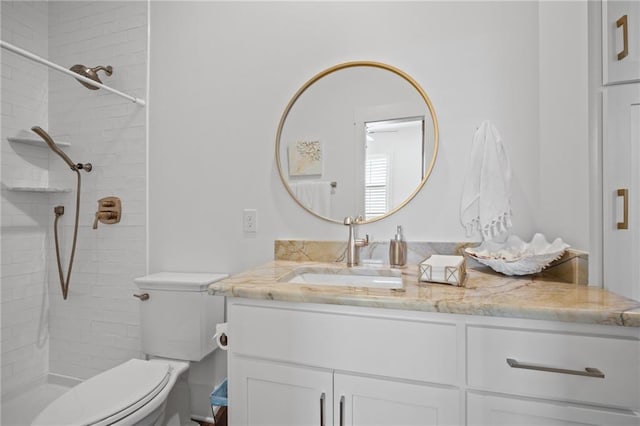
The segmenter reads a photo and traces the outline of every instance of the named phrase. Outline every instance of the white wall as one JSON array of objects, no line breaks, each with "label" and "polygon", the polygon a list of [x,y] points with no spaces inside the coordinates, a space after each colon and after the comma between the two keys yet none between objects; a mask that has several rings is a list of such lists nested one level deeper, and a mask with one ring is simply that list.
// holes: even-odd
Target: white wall
[{"label": "white wall", "polygon": [[[384,220],[362,228],[380,241],[393,235],[396,224],[403,224],[408,239],[416,241],[456,241],[466,239],[458,218],[460,194],[473,133],[483,119],[492,120],[501,132],[514,169],[513,194],[514,232],[528,239],[536,231],[546,232],[550,237],[561,236],[576,248],[587,249],[585,223],[571,220],[586,210],[585,195],[588,181],[570,180],[579,196],[554,214],[565,227],[557,230],[539,209],[541,197],[552,206],[562,194],[546,190],[559,182],[540,179],[541,159],[554,158],[541,144],[540,113],[561,114],[566,105],[539,92],[541,83],[545,88],[550,80],[541,68],[539,47],[542,33],[559,34],[558,21],[538,19],[539,7],[536,2],[282,3],[153,2],[151,8],[150,203],[150,269],[211,270],[234,272],[272,259],[274,238],[337,240],[346,238],[345,227],[312,217],[293,202],[282,187],[274,165],[274,138],[281,113],[291,96],[310,76],[334,64],[351,60],[374,60],[389,63],[407,72],[420,83],[433,101],[440,125],[440,149],[433,174],[425,187],[405,209]],[[571,140],[559,141],[565,151],[579,150],[573,170],[580,176],[588,164],[582,164],[587,147],[567,129],[585,129],[587,118],[575,113],[575,121],[556,124]],[[258,235],[242,234],[242,208],[257,208]],[[584,27],[581,15],[563,23],[562,32]],[[580,84],[568,84],[565,96],[583,96]],[[588,71],[574,66],[571,79],[581,80]],[[586,46],[586,38],[574,37],[579,48]]]},{"label": "white wall", "polygon": [[[47,127],[48,119],[47,105],[48,95],[47,70],[25,59],[2,50],[1,54],[2,70],[1,97],[2,101],[1,130],[2,162],[2,226],[1,230],[2,262],[0,296],[2,304],[1,310],[2,360],[2,393],[3,397],[35,381],[41,380],[47,372],[49,351],[47,340],[46,302],[47,266],[45,262],[49,224],[49,196],[45,194],[29,194],[6,191],[7,186],[46,185],[48,181],[48,150],[9,142],[5,139],[10,136],[17,136],[38,122]],[[46,2],[15,2],[3,1],[1,5],[2,10],[1,39],[19,46],[45,56],[48,50],[47,30],[48,16],[48,6]]]},{"label": "white wall", "polygon": [[[539,177],[540,183],[540,202],[537,212],[540,228],[545,230],[549,236],[565,236],[572,246],[589,251],[591,240],[589,232],[589,124],[588,75],[588,29],[587,2],[554,2],[542,1],[539,8],[539,16],[541,28],[539,45],[540,113],[540,149]],[[593,263],[599,261],[594,256]]]}]

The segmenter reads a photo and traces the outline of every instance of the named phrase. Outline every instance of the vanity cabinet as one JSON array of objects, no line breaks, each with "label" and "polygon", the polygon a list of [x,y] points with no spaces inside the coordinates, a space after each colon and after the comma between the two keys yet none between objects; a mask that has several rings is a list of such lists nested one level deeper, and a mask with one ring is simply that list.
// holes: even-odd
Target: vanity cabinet
[{"label": "vanity cabinet", "polygon": [[332,310],[323,305],[265,302],[233,299],[228,302],[227,314],[229,339],[229,377],[230,425],[320,425],[321,413],[326,425],[445,425],[460,424],[461,390],[455,385],[458,375],[458,330],[455,324],[445,321],[425,320],[413,314],[386,316],[383,311],[375,316],[357,309]]},{"label": "vanity cabinet", "polygon": [[230,298],[227,311],[229,339],[229,413],[231,425],[323,425],[327,426],[412,425],[561,425],[565,424],[604,425],[640,425],[640,329],[629,327],[594,325],[358,307]]},{"label": "vanity cabinet", "polygon": [[640,81],[640,3],[636,0],[603,0],[602,5],[602,41],[603,63],[603,79],[605,85],[629,82]]},{"label": "vanity cabinet", "polygon": [[459,391],[452,389],[445,389],[370,377],[352,375],[290,364],[283,364],[252,358],[240,358],[235,361],[234,372],[238,388],[231,398],[240,398],[230,411],[233,415],[231,424],[292,426],[315,425],[378,425],[382,426],[413,425],[450,425],[459,424]]},{"label": "vanity cabinet", "polygon": [[603,265],[604,287],[608,290],[636,300],[640,300],[640,218],[640,83],[610,86],[603,92]]}]

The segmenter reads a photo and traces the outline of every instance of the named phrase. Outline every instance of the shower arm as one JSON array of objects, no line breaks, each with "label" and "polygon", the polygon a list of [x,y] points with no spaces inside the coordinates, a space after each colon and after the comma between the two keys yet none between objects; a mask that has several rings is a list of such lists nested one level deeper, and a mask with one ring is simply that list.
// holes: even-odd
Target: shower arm
[{"label": "shower arm", "polygon": [[146,105],[145,101],[117,90],[71,71],[59,65],[49,61],[41,57],[2,40],[0,40],[0,47],[10,51],[26,58],[47,66],[58,71],[73,77],[84,82],[103,89],[122,97],[142,106]]},{"label": "shower arm", "polygon": [[91,68],[92,71],[96,73],[99,71],[104,71],[107,76],[111,76],[113,72],[112,67],[110,66],[97,66],[93,68]]}]

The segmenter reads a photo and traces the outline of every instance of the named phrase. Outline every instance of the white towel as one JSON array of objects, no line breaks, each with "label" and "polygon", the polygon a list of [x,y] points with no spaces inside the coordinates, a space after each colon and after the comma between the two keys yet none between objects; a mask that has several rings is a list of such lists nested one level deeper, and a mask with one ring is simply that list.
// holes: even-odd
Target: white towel
[{"label": "white towel", "polygon": [[331,186],[329,181],[300,181],[289,184],[291,187],[295,195],[299,202],[310,210],[321,216],[330,217],[331,213]]},{"label": "white towel", "polygon": [[491,240],[502,234],[512,227],[511,216],[511,192],[510,188],[511,174],[511,167],[500,136],[496,128],[488,121],[484,121],[474,135],[469,167],[465,179],[460,209],[460,217],[468,237],[475,231],[480,231],[484,240]]}]

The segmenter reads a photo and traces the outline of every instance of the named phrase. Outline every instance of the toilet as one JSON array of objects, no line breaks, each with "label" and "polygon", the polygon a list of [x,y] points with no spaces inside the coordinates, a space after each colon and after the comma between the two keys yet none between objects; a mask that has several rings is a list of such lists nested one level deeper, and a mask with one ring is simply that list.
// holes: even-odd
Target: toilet
[{"label": "toilet", "polygon": [[216,324],[224,321],[224,298],[207,294],[208,284],[227,278],[227,274],[161,272],[133,280],[140,290],[136,297],[140,298],[140,315],[142,350],[149,360],[132,359],[87,380],[72,388],[49,405],[37,417],[31,425],[147,425],[162,426],[190,424],[190,390],[186,379],[190,362],[200,361],[217,347],[213,338]]}]

